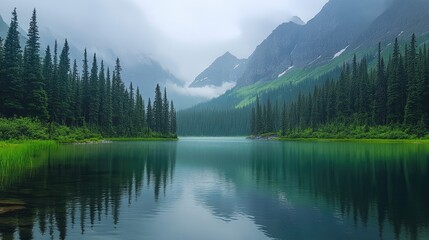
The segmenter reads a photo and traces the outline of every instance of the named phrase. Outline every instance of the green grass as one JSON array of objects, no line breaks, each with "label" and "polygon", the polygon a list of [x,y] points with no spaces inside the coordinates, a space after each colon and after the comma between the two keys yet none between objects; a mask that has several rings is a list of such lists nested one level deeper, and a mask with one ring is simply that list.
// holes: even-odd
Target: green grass
[{"label": "green grass", "polygon": [[27,175],[31,175],[34,169],[35,169],[42,165],[47,158],[42,156],[43,154],[47,154],[47,149],[57,147],[58,143],[54,141],[42,140],[31,140],[27,141],[23,140],[17,141],[0,141],[0,188],[4,187],[14,182],[19,179],[21,179]]},{"label": "green grass", "polygon": [[[294,84],[298,84],[303,81],[311,79],[317,79],[326,74],[327,74],[343,64],[345,62],[353,58],[354,53],[350,52],[347,52],[332,60],[328,63],[323,65],[312,68],[313,67],[305,68],[295,68],[291,69],[288,73],[281,77],[269,82],[257,82],[254,84],[240,88],[231,93],[242,100],[236,105],[236,108],[244,107],[252,103],[256,100],[256,96],[279,88],[291,83]],[[360,53],[357,55],[364,55],[364,53]]]},{"label": "green grass", "polygon": [[379,144],[394,143],[419,144],[429,144],[429,139],[365,139],[347,138],[343,139],[327,138],[295,138],[279,137],[274,140],[285,141],[301,141],[326,142],[353,142],[368,143]]},{"label": "green grass", "polygon": [[131,138],[107,138],[104,140],[113,141],[177,141],[178,139],[179,138],[165,137],[167,138],[157,137],[149,137],[135,138],[129,137]]},{"label": "green grass", "polygon": [[358,142],[381,143],[420,143],[425,144],[429,143],[429,134],[423,128],[409,127],[402,125],[371,126],[358,124],[348,124],[337,122],[313,128],[309,128],[301,129],[300,128],[289,130],[283,135],[279,132],[267,133],[253,138],[261,137],[262,139],[273,136],[278,136],[273,139],[292,141],[349,141]]}]

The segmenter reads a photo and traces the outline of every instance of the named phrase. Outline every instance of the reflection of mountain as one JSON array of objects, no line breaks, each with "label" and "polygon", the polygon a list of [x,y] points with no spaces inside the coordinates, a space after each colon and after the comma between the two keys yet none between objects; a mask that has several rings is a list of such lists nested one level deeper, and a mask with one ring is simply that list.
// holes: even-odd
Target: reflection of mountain
[{"label": "reflection of mountain", "polygon": [[[53,239],[65,239],[69,230],[79,226],[83,235],[97,223],[108,224],[112,220],[114,225],[118,224],[121,205],[128,201],[128,206],[142,196],[149,197],[146,188],[153,189],[153,197],[157,202],[161,192],[165,192],[168,184],[172,180],[175,163],[175,144],[149,143],[140,146],[136,146],[132,144],[121,144],[90,146],[70,146],[60,147],[58,151],[51,151],[47,164],[26,181],[26,185],[10,187],[0,193],[3,198],[18,198],[27,204],[25,210],[4,215],[0,219],[0,236],[4,239],[13,239],[14,232],[18,232],[21,239],[32,239],[35,226],[39,227],[40,233]],[[150,198],[143,201],[149,205],[148,212],[153,212],[157,209],[155,204],[150,205]]]}]

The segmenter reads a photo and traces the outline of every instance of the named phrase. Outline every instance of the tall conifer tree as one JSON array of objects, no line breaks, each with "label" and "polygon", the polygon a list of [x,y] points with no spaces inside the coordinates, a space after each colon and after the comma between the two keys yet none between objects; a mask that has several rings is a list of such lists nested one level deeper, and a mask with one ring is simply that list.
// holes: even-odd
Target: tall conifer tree
[{"label": "tall conifer tree", "polygon": [[421,108],[422,110],[421,101],[421,83],[419,80],[417,73],[417,60],[416,39],[414,34],[413,34],[411,42],[408,53],[408,63],[407,67],[408,79],[408,96],[406,105],[405,110],[405,117],[404,121],[406,125],[415,126],[421,119],[422,115]]},{"label": "tall conifer tree", "polygon": [[21,63],[22,59],[18,28],[18,21],[16,9],[14,9],[12,13],[12,17],[10,25],[4,45],[2,71],[0,74],[0,102],[3,115],[9,117],[16,115],[22,115],[23,111],[23,85],[21,77]]},{"label": "tall conifer tree", "polygon": [[55,108],[55,114],[58,118],[57,121],[62,124],[69,123],[71,118],[70,103],[70,64],[69,51],[69,47],[67,39],[66,39],[61,53],[58,68],[58,75],[57,88],[56,86],[57,91],[55,95],[55,101],[58,102],[57,108]]},{"label": "tall conifer tree", "polygon": [[88,123],[93,126],[97,125],[98,124],[99,114],[99,91],[98,72],[98,68],[96,54],[94,54],[93,59],[90,77],[89,82],[89,100],[88,119]]},{"label": "tall conifer tree", "polygon": [[24,63],[23,71],[23,75],[24,83],[26,91],[25,98],[25,109],[26,115],[44,120],[48,120],[48,113],[47,106],[48,108],[47,96],[43,79],[39,51],[40,53],[39,33],[37,25],[36,10],[34,9],[32,17],[30,22],[30,26],[28,32],[28,38],[26,46],[26,55]]},{"label": "tall conifer tree", "polygon": [[170,106],[170,128],[169,132],[173,134],[176,134],[177,130],[177,121],[176,112],[173,101],[171,101]]},{"label": "tall conifer tree", "polygon": [[169,104],[167,96],[167,91],[165,87],[164,89],[163,101],[162,114],[163,114],[162,119],[162,131],[160,131],[164,134],[167,134],[169,131],[170,122],[170,118],[169,114],[170,114]]},{"label": "tall conifer tree", "polygon": [[154,117],[154,131],[160,133],[162,132],[163,112],[163,105],[162,96],[159,84],[157,84],[155,91],[155,97],[153,109]]}]

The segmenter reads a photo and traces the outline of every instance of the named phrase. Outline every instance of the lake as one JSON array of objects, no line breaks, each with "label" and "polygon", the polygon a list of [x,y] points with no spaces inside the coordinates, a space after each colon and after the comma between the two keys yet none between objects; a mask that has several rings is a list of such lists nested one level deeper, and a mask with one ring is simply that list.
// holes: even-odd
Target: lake
[{"label": "lake", "polygon": [[176,142],[116,142],[109,144],[83,145],[62,145],[34,152],[29,160],[31,168],[17,172],[13,179],[0,181],[0,205],[18,207],[0,215],[0,239],[232,239],[320,239],[324,240],[345,239],[429,239],[429,145],[394,143],[390,144],[314,142],[286,142],[252,141],[241,138],[182,138]]}]

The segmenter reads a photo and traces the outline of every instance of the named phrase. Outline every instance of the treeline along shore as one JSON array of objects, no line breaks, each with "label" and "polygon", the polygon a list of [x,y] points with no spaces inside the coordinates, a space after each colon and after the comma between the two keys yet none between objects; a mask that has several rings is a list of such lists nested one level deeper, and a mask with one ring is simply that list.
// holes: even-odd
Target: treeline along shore
[{"label": "treeline along shore", "polygon": [[41,56],[36,13],[34,9],[31,19],[25,46],[21,48],[17,12],[14,8],[6,39],[0,39],[0,140],[14,140],[50,139],[68,142],[79,141],[86,139],[117,138],[176,138],[176,112],[173,101],[168,100],[167,90],[162,91],[158,84],[155,89],[155,96],[152,102],[149,97],[146,105],[138,87],[134,88],[132,82],[126,88],[121,76],[121,67],[120,60],[116,59],[116,64],[112,70],[104,65],[103,60],[99,61],[94,53],[91,66],[85,49],[80,73],[76,60],[72,61],[69,56],[69,45],[66,39],[60,52],[56,40],[52,49],[49,45]]}]

